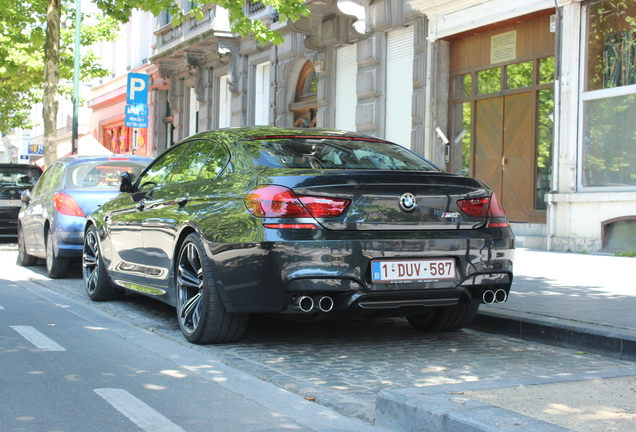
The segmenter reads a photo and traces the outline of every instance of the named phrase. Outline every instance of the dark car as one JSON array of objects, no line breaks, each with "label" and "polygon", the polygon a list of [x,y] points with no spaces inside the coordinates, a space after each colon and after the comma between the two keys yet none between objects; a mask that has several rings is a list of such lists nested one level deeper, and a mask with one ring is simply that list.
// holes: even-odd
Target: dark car
[{"label": "dark car", "polygon": [[452,331],[464,327],[475,317],[480,304],[506,301],[513,277],[514,236],[495,194],[479,180],[442,172],[426,160],[397,144],[359,134],[313,129],[287,129],[256,127],[211,131],[192,136],[164,152],[134,181],[124,173],[120,186],[121,194],[87,217],[83,259],[84,284],[89,297],[96,301],[120,298],[126,289],[154,297],[176,307],[178,321],[186,339],[194,343],[216,343],[236,341],[242,336],[251,313],[271,313],[306,319],[364,316],[403,316],[420,331]]},{"label": "dark car", "polygon": [[119,193],[117,182],[122,172],[140,173],[153,159],[144,156],[114,155],[112,156],[68,156],[57,160],[46,170],[31,192],[27,192],[22,195],[24,205],[19,213],[18,236],[18,262],[24,266],[36,265],[38,258],[45,258],[48,275],[53,278],[61,278],[67,275],[70,258],[82,256],[85,217],[104,203]]},{"label": "dark car", "polygon": [[22,204],[21,199],[22,193],[32,188],[42,173],[42,169],[36,165],[22,164],[0,164],[0,237],[13,237],[17,236],[18,230],[18,215]]}]

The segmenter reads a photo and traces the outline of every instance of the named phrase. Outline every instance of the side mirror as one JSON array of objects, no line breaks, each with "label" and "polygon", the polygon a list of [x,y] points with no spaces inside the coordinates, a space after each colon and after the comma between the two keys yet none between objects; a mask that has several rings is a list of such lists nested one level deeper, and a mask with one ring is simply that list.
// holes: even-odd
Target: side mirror
[{"label": "side mirror", "polygon": [[130,192],[132,189],[132,185],[133,183],[132,178],[129,172],[123,172],[120,176],[117,183],[119,191],[122,192]]},{"label": "side mirror", "polygon": [[20,198],[22,203],[27,204],[31,201],[31,199],[30,190],[27,190],[23,191]]}]

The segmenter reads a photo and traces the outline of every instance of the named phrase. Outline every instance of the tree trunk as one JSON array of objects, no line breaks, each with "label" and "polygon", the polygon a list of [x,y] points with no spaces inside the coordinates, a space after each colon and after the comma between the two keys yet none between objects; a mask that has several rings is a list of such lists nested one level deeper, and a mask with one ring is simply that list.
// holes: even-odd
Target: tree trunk
[{"label": "tree trunk", "polygon": [[59,58],[61,14],[62,10],[61,0],[47,0],[47,25],[45,47],[45,56],[43,110],[44,134],[43,140],[44,148],[44,161],[46,167],[50,166],[57,158],[57,131],[56,122],[59,103],[58,89],[59,77]]}]

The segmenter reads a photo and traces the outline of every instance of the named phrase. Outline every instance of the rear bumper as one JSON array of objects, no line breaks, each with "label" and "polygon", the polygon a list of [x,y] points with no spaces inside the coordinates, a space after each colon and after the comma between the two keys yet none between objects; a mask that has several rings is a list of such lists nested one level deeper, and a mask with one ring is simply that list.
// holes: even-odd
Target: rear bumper
[{"label": "rear bumper", "polygon": [[79,257],[82,255],[84,234],[84,227],[86,220],[84,217],[58,215],[57,225],[54,232],[55,238],[56,252],[59,257]]},{"label": "rear bumper", "polygon": [[17,237],[18,217],[20,207],[0,207],[0,237]]},{"label": "rear bumper", "polygon": [[[209,255],[213,263],[215,281],[229,311],[239,313],[263,312],[274,313],[302,313],[296,303],[299,297],[308,296],[317,304],[322,296],[329,296],[333,301],[332,315],[341,312],[377,313],[381,312],[401,315],[404,310],[435,306],[483,302],[485,292],[501,290],[499,299],[508,296],[513,276],[514,238],[511,232],[497,229],[498,235],[479,238],[448,238],[393,240],[352,239],[340,240],[283,241],[224,245],[209,245]],[[378,259],[419,259],[424,258],[452,258],[457,266],[454,280],[403,283],[373,284],[371,280],[371,261]]]}]

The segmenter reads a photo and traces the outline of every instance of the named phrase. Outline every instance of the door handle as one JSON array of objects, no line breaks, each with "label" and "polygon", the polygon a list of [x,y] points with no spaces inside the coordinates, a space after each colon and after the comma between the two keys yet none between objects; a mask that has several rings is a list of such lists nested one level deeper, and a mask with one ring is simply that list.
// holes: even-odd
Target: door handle
[{"label": "door handle", "polygon": [[180,207],[181,206],[185,205],[188,201],[189,197],[187,196],[183,196],[185,197],[180,197],[175,199],[176,205],[177,203]]},{"label": "door handle", "polygon": [[145,205],[145,199],[140,200],[135,206],[136,209],[140,211],[142,211],[144,209]]}]

